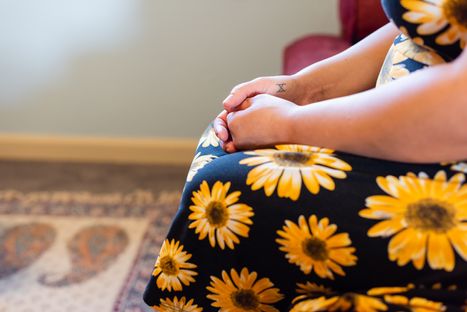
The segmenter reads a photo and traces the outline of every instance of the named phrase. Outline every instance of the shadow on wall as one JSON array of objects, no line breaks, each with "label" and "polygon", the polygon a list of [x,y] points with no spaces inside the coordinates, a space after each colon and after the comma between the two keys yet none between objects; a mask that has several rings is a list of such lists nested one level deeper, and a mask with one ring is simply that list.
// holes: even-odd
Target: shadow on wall
[{"label": "shadow on wall", "polygon": [[46,85],[63,74],[73,59],[78,55],[93,52],[98,52],[109,49],[136,35],[141,28],[140,19],[142,9],[141,0],[84,0],[74,1],[52,0],[18,0],[12,1],[0,0],[0,57],[0,105],[8,105],[5,103],[17,103],[22,97],[30,94]]}]

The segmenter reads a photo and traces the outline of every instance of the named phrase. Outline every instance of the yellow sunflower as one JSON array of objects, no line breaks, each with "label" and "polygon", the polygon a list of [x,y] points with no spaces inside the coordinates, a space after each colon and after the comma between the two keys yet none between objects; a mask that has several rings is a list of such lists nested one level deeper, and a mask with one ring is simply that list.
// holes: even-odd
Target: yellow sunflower
[{"label": "yellow sunflower", "polygon": [[193,256],[182,249],[185,247],[173,239],[169,242],[166,238],[161,248],[160,254],[156,261],[155,268],[152,275],[157,278],[156,284],[161,290],[178,291],[182,290],[181,282],[186,286],[195,281],[193,277],[197,275],[198,273],[192,270],[198,266],[187,261]]},{"label": "yellow sunflower", "polygon": [[212,306],[218,308],[220,312],[244,312],[248,311],[263,312],[279,312],[273,305],[273,304],[283,299],[283,296],[278,288],[273,288],[274,284],[267,278],[262,278],[257,281],[257,272],[249,272],[247,268],[243,268],[239,275],[235,269],[231,269],[230,275],[225,271],[222,272],[222,279],[212,276],[210,284],[206,289],[212,293],[206,296],[213,301]]},{"label": "yellow sunflower", "polygon": [[384,296],[385,303],[399,306],[407,309],[413,312],[432,312],[443,311],[447,308],[441,303],[432,301],[422,298],[418,297],[409,298],[400,294],[415,288],[414,284],[410,284],[405,287],[383,287],[373,288],[368,291],[367,294],[373,296]]},{"label": "yellow sunflower", "polygon": [[446,310],[446,307],[440,302],[431,301],[423,298],[417,297],[410,298],[410,299],[405,296],[399,295],[385,295],[384,299],[386,303],[399,306],[404,307],[408,309],[413,312],[441,312]]},{"label": "yellow sunflower", "polygon": [[219,139],[215,133],[214,128],[211,126],[207,128],[202,135],[202,136],[199,141],[198,146],[199,147],[200,145],[205,148],[211,146],[216,147],[220,146],[219,145],[220,140]]},{"label": "yellow sunflower", "polygon": [[300,145],[279,145],[274,149],[264,149],[244,153],[253,156],[240,161],[240,165],[257,166],[249,172],[247,178],[247,185],[251,185],[253,191],[263,188],[266,195],[271,196],[277,188],[278,196],[282,198],[289,198],[293,200],[297,200],[301,192],[302,180],[308,190],[313,194],[317,194],[321,186],[332,191],[335,187],[335,183],[331,177],[342,179],[346,178],[346,173],[343,171],[351,171],[351,166],[345,162],[335,157],[332,150],[315,147]]},{"label": "yellow sunflower", "polygon": [[[331,290],[315,284],[307,282],[307,284],[297,284],[301,288],[296,291],[304,294],[301,298],[309,298],[295,305],[291,312],[334,311],[362,311],[360,312],[384,311],[388,310],[387,304],[395,305],[413,312],[432,312],[443,311],[446,309],[442,303],[428,300],[420,297],[408,298],[400,294],[415,288],[414,284],[410,284],[404,287],[378,287],[368,290],[366,295],[355,293],[345,293],[337,295]],[[296,302],[296,298],[292,303]]]},{"label": "yellow sunflower", "polygon": [[330,298],[327,298],[323,296],[318,298],[305,300],[295,305],[290,312],[300,312],[335,311],[344,311],[367,312],[387,311],[388,307],[379,299],[364,295],[352,293],[346,293],[341,296],[334,296]]},{"label": "yellow sunflower", "polygon": [[377,185],[389,195],[381,195],[371,196],[366,199],[367,209],[360,210],[360,216],[370,219],[383,220],[368,230],[369,237],[388,237],[396,234],[391,240],[388,247],[390,261],[397,261],[399,266],[403,266],[412,261],[415,267],[420,270],[424,267],[426,257],[429,265],[432,269],[443,269],[451,272],[455,266],[455,256],[453,247],[461,258],[467,261],[467,185],[462,185],[465,178],[464,174],[458,173],[448,180],[444,171],[439,171],[432,180],[424,173],[420,173],[418,177],[412,173],[397,178],[393,176],[377,177]]},{"label": "yellow sunflower", "polygon": [[195,233],[199,235],[199,239],[202,240],[208,236],[211,247],[215,247],[217,242],[221,249],[225,249],[226,244],[230,249],[234,249],[234,245],[240,242],[237,235],[244,237],[248,237],[249,231],[249,225],[253,223],[250,218],[254,215],[253,210],[250,206],[238,202],[241,191],[236,191],[228,194],[231,183],[228,182],[224,184],[218,180],[213,186],[211,191],[207,182],[203,180],[199,191],[193,192],[192,200],[193,204],[188,208],[193,212],[188,216],[189,220],[194,220],[189,226],[190,229],[195,228]]},{"label": "yellow sunflower", "polygon": [[204,310],[196,305],[192,304],[194,300],[192,299],[187,302],[185,296],[180,299],[174,296],[173,300],[172,300],[168,298],[164,299],[160,299],[160,305],[156,306],[156,305],[152,307],[154,311],[163,312],[201,312]]},{"label": "yellow sunflower", "polygon": [[319,221],[315,215],[312,215],[307,222],[304,216],[300,216],[297,224],[288,220],[285,221],[286,225],[281,230],[276,231],[281,238],[276,239],[276,242],[281,245],[280,250],[286,253],[286,257],[290,263],[296,264],[305,274],[309,274],[313,270],[319,277],[334,279],[333,272],[345,277],[345,273],[341,266],[352,266],[356,264],[357,258],[354,254],[356,248],[350,247],[351,241],[347,233],[341,233],[334,235],[337,229],[336,224],[329,224],[329,219],[324,218]]},{"label": "yellow sunflower", "polygon": [[401,5],[408,10],[402,17],[407,21],[414,24],[419,24],[416,31],[420,35],[433,35],[443,30],[443,32],[436,37],[435,42],[440,45],[449,45],[459,41],[462,48],[465,46],[466,35],[467,31],[467,14],[464,13],[467,11],[467,0],[400,0]]},{"label": "yellow sunflower", "polygon": [[189,172],[187,178],[187,182],[191,182],[200,169],[201,169],[215,159],[218,156],[212,155],[201,155],[201,151],[195,155],[195,156],[190,167]]},{"label": "yellow sunflower", "polygon": [[323,286],[314,283],[308,282],[304,283],[306,284],[297,283],[297,287],[296,291],[299,295],[292,300],[292,304],[303,299],[308,298],[318,297],[324,295],[331,294],[332,290]]}]

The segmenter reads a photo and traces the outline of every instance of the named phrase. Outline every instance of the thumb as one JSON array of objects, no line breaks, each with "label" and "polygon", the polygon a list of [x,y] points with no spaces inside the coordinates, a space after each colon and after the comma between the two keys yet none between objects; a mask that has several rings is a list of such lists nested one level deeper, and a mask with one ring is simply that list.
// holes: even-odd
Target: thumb
[{"label": "thumb", "polygon": [[264,92],[264,87],[266,84],[264,80],[260,78],[258,78],[251,81],[244,83],[238,85],[234,87],[229,95],[223,102],[224,109],[230,112],[236,109],[236,107],[243,103],[245,99],[249,98]]}]

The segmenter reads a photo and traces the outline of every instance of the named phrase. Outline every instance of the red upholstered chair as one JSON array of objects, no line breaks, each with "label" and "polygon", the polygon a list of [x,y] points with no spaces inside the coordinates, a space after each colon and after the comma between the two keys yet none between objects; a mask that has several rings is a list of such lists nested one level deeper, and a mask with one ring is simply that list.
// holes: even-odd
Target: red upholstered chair
[{"label": "red upholstered chair", "polygon": [[379,0],[340,0],[339,6],[341,26],[341,36],[319,35],[320,34],[309,35],[293,42],[285,48],[283,56],[283,74],[292,74],[309,65],[338,53],[344,50],[388,22],[382,8]]}]

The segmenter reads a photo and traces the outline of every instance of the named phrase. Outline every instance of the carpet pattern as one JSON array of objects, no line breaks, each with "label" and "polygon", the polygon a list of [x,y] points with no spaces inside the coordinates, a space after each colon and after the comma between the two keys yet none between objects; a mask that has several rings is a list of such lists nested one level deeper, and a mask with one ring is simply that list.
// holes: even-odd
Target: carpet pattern
[{"label": "carpet pattern", "polygon": [[95,194],[88,192],[51,191],[25,192],[8,190],[0,192],[0,312],[46,311],[50,312],[61,311],[148,311],[141,298],[157,254],[178,204],[180,192],[161,192],[157,196],[149,191],[137,191],[126,193],[113,193]]}]

